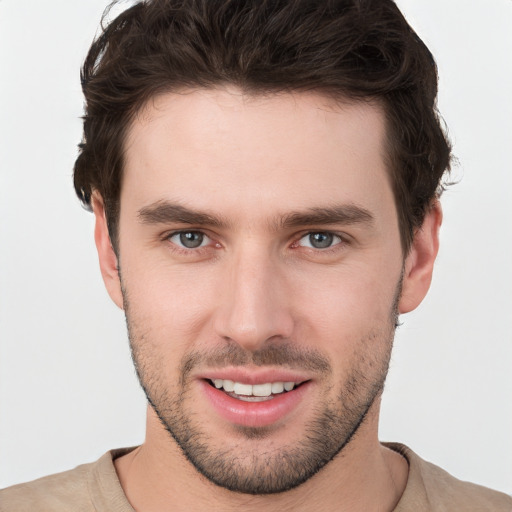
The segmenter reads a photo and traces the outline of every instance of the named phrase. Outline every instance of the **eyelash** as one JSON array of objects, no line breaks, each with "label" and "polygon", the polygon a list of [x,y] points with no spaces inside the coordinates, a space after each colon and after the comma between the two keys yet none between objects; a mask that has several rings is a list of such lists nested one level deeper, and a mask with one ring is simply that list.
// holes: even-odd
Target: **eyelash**
[{"label": "eyelash", "polygon": [[[343,236],[339,234],[329,231],[310,231],[301,235],[292,245],[293,248],[300,247],[317,252],[325,254],[329,253],[333,251],[339,250],[341,246],[345,245],[347,242]],[[332,245],[323,248],[317,247],[307,246],[303,246],[299,245],[302,240],[308,237],[310,237],[313,235],[325,235],[330,236],[334,239]]]},{"label": "eyelash", "polygon": [[[197,230],[192,229],[188,230],[180,230],[165,234],[162,238],[164,241],[168,241],[171,246],[173,251],[186,256],[198,256],[212,247],[211,241],[214,248],[220,248],[221,244],[215,241],[202,230]],[[308,251],[313,251],[317,254],[322,254],[327,255],[340,250],[349,244],[346,236],[335,232],[317,230],[319,231],[309,231],[301,233],[289,247],[296,249],[301,247]],[[189,248],[183,247],[172,241],[173,237],[184,234],[192,234],[190,233],[198,234],[203,236],[210,240],[210,244],[205,245],[201,245],[196,248]],[[319,248],[304,246],[299,245],[300,241],[307,237],[315,234],[330,235],[339,240],[329,247]]]},{"label": "eyelash", "polygon": [[196,248],[191,248],[183,247],[172,241],[172,238],[178,235],[187,234],[198,234],[210,240],[210,242],[214,242],[214,248],[220,248],[220,244],[213,241],[211,237],[207,235],[204,231],[192,229],[188,230],[180,230],[165,234],[163,237],[163,240],[169,242],[169,245],[171,245],[173,251],[179,254],[187,256],[197,256],[202,254],[206,250],[211,249],[211,243],[206,245],[201,245]]}]

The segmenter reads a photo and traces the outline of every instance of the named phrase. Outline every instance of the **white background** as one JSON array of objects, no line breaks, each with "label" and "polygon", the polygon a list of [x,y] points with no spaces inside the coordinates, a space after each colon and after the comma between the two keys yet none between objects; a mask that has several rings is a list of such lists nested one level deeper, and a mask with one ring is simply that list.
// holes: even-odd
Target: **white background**
[{"label": "white background", "polygon": [[[72,192],[72,168],[81,134],[82,102],[78,70],[95,32],[106,0],[0,0],[0,487],[66,469],[97,458],[108,449],[143,442],[145,406],[129,357],[123,315],[110,302],[99,276],[92,234],[92,215],[82,210]],[[400,8],[437,57],[441,79],[439,106],[447,123],[460,164],[453,177],[462,180],[443,196],[445,215],[441,248],[431,293],[418,311],[402,318],[383,405],[381,439],[405,442],[421,455],[460,477],[512,493],[512,170],[510,154],[512,142],[512,0],[400,0]]]}]

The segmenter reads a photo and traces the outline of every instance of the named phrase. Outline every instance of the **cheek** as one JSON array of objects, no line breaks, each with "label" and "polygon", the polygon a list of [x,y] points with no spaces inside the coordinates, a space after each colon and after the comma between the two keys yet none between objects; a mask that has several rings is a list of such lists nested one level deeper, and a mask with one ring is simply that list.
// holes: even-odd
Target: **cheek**
[{"label": "cheek", "polygon": [[379,338],[383,336],[387,338],[394,325],[394,305],[399,277],[390,276],[389,272],[381,278],[363,269],[357,270],[353,269],[345,270],[333,269],[329,276],[325,276],[321,279],[304,279],[298,288],[303,292],[295,294],[296,316],[301,324],[302,336],[306,341],[314,339],[318,343],[342,357],[352,350],[362,339],[373,339],[379,332]]},{"label": "cheek", "polygon": [[302,294],[303,302],[319,313],[336,311],[342,316],[355,319],[361,316],[366,317],[370,316],[381,317],[383,313],[387,314],[392,305],[395,296],[400,274],[399,269],[382,271],[367,265],[361,264],[337,268],[333,267],[327,271],[323,270],[297,273],[295,284],[296,292]]},{"label": "cheek", "polygon": [[205,272],[191,266],[175,267],[154,262],[153,264],[145,263],[149,260],[141,257],[140,264],[134,259],[122,266],[121,271],[124,286],[129,303],[130,314],[134,323],[141,326],[146,326],[152,332],[152,339],[170,339],[175,344],[179,342],[186,336],[193,336],[203,328],[205,319],[215,302],[215,290],[217,286],[214,274],[210,271]]},{"label": "cheek", "polygon": [[394,287],[378,286],[374,281],[361,278],[356,280],[346,280],[337,287],[332,287],[319,301],[309,300],[312,306],[302,338],[308,343],[315,344],[332,362],[335,381],[344,383],[344,387],[352,380],[362,386],[362,379],[371,379],[376,375],[386,371],[393,340],[395,327],[394,302]]}]

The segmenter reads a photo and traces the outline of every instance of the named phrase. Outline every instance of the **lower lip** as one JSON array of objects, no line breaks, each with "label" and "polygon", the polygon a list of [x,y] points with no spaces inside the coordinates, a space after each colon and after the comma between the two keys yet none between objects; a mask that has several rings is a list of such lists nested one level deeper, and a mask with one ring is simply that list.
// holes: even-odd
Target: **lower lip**
[{"label": "lower lip", "polygon": [[291,391],[276,395],[271,399],[261,402],[248,402],[236,399],[209,384],[207,381],[202,380],[201,383],[203,391],[216,412],[224,419],[231,423],[248,427],[263,427],[271,425],[284,418],[297,408],[310,386],[310,382],[305,382],[298,387]]}]

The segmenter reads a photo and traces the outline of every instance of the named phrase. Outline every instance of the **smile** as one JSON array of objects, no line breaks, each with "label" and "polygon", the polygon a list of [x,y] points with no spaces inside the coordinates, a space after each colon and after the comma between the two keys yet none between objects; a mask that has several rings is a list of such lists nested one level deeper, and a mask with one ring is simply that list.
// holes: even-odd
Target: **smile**
[{"label": "smile", "polygon": [[200,388],[209,407],[218,415],[230,424],[252,427],[265,427],[282,421],[300,407],[313,388],[313,384],[311,380],[298,377],[287,376],[288,380],[283,379],[284,375],[280,377],[267,375],[266,378],[260,375],[257,382],[250,384],[246,382],[256,378],[255,376],[249,377],[241,375],[237,377],[233,376],[229,379],[210,376],[199,379]]},{"label": "smile", "polygon": [[257,384],[246,384],[226,379],[215,379],[210,381],[215,388],[225,391],[230,397],[245,401],[256,402],[269,400],[273,399],[275,395],[279,395],[291,391],[301,384],[290,381],[284,382],[272,382]]}]

